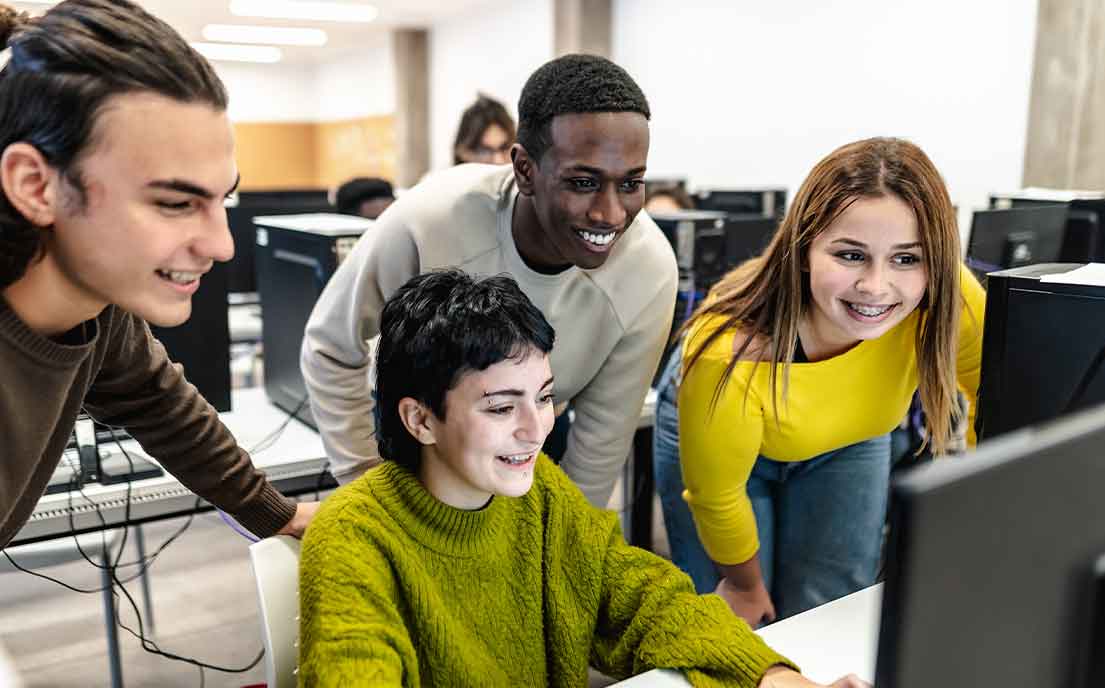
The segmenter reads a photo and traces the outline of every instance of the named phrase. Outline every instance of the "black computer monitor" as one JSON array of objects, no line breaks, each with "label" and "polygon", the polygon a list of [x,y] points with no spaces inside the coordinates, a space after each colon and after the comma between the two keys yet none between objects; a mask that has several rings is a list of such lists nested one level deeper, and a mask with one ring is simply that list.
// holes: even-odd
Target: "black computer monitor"
[{"label": "black computer monitor", "polygon": [[891,493],[891,534],[883,598],[875,685],[881,688],[1078,687],[1103,686],[1102,596],[1098,592],[1105,554],[1105,407],[1099,407],[1034,430],[1027,429],[981,446],[972,456],[926,464],[893,481]]},{"label": "black computer monitor", "polygon": [[[1062,262],[1102,262],[1105,258],[1105,197],[1097,194],[1091,194],[1060,201],[1068,207],[1068,217],[1061,249],[1057,261]],[[1045,192],[1035,196],[1031,190],[1016,194],[990,195],[990,208],[1009,207],[1013,208],[1034,207],[1056,203],[1056,195]]]},{"label": "black computer monitor", "polygon": [[327,190],[309,190],[263,191],[239,191],[236,205],[227,207],[227,218],[235,246],[235,255],[229,264],[228,279],[228,292],[233,293],[249,293],[258,291],[256,276],[254,217],[327,212],[335,212],[327,197]]},{"label": "black computer monitor", "polygon": [[974,212],[968,243],[966,263],[985,285],[986,273],[1008,268],[1058,261],[1063,242],[1068,210],[1065,204],[1052,204],[1018,208],[979,210]]},{"label": "black computer monitor", "polygon": [[190,317],[183,324],[173,327],[150,326],[151,332],[164,346],[171,360],[182,365],[184,376],[217,411],[224,412],[231,410],[230,340],[228,318],[228,263],[215,262],[210,271],[202,277],[199,287],[192,297]]},{"label": "black computer monitor", "polygon": [[1067,272],[1080,266],[1076,264],[1045,264],[996,272],[989,275],[983,342],[982,366],[976,425],[977,437],[985,439],[1049,420],[1105,401],[1105,286],[1041,282],[1042,275]]},{"label": "black computer monitor", "polygon": [[730,269],[753,257],[760,255],[770,242],[773,237],[781,219],[780,217],[765,217],[756,215],[740,214],[732,214],[726,217],[727,262]]},{"label": "black computer monitor", "polygon": [[697,189],[693,195],[696,209],[701,210],[725,212],[731,214],[753,214],[769,217],[781,218],[785,210],[787,191],[781,187],[767,187],[769,188],[725,189]]}]

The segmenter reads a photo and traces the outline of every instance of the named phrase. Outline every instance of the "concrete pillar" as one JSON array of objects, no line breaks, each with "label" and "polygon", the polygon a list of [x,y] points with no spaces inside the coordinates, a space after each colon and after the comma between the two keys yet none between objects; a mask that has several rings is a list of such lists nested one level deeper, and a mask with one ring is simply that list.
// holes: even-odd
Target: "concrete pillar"
[{"label": "concrete pillar", "polygon": [[430,162],[429,90],[430,76],[428,31],[421,29],[404,29],[393,32],[393,42],[396,76],[396,144],[397,162],[395,183],[401,187],[411,187],[429,170]]},{"label": "concrete pillar", "polygon": [[613,0],[554,0],[554,48],[556,57],[571,53],[587,53],[610,58],[612,51],[612,11]]},{"label": "concrete pillar", "polygon": [[1023,180],[1024,185],[1069,189],[1105,190],[1105,4],[1100,0],[1040,0],[1039,7]]}]

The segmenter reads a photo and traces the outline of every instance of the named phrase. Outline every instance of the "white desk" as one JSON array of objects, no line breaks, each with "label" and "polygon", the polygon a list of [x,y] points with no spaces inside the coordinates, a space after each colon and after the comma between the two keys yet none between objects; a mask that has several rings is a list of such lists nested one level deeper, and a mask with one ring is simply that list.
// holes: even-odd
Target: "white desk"
[{"label": "white desk", "polygon": [[[73,525],[78,532],[104,528],[96,512],[98,508],[108,526],[123,524],[126,515],[128,483],[109,485],[91,484],[83,489],[87,499],[78,492],[63,492],[41,496],[29,520],[16,535],[11,545],[70,534],[70,501],[72,506]],[[293,492],[311,488],[318,479],[326,463],[325,452],[319,435],[297,420],[291,419],[270,446],[251,453],[254,465],[263,470],[277,489]],[[232,412],[220,414],[220,418],[243,448],[251,450],[288,420],[288,414],[270,403],[261,387],[232,391]],[[132,521],[152,520],[190,513],[195,509],[196,495],[179,483],[174,476],[167,475],[133,482],[129,502]],[[129,453],[147,458],[134,441],[125,444]],[[100,450],[120,452],[117,447],[102,446]]]},{"label": "white desk", "polygon": [[[758,633],[772,648],[800,666],[805,677],[825,685],[852,672],[869,683],[874,680],[881,607],[882,583],[760,629]],[[615,684],[616,688],[685,688],[690,685],[679,672],[667,670],[653,670]]]}]

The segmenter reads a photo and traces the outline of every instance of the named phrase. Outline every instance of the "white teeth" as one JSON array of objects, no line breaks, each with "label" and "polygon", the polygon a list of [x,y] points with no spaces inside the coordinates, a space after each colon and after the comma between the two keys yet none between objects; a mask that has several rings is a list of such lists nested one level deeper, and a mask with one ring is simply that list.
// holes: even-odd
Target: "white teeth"
[{"label": "white teeth", "polygon": [[176,283],[183,284],[188,284],[200,278],[201,273],[196,272],[170,271],[158,270],[157,272],[161,275]]},{"label": "white teeth", "polygon": [[611,232],[600,234],[577,230],[577,234],[590,243],[601,246],[609,245],[614,239],[616,235],[616,232]]},{"label": "white teeth", "polygon": [[853,310],[867,317],[876,317],[883,314],[892,308],[894,306],[869,306],[853,303],[848,303],[848,306]]},{"label": "white teeth", "polygon": [[532,458],[533,454],[520,454],[522,455],[502,456],[498,456],[497,458],[512,465],[517,465],[522,464]]}]

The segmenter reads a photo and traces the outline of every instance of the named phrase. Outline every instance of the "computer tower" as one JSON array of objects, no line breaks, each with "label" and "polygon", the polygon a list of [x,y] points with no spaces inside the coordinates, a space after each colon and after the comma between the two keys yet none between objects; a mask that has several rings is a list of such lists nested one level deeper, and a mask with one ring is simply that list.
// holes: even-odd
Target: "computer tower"
[{"label": "computer tower", "polygon": [[717,211],[732,214],[753,214],[768,217],[782,218],[785,210],[787,192],[785,188],[772,188],[724,189],[699,189],[693,194],[696,210]]},{"label": "computer tower", "polygon": [[257,292],[255,256],[255,234],[254,217],[262,216],[335,212],[328,200],[326,190],[313,190],[261,191],[242,191],[237,194],[233,203],[228,202],[226,207],[228,224],[235,244],[235,255],[229,263],[228,291],[232,293],[248,293]]},{"label": "computer tower", "polygon": [[230,338],[228,320],[228,264],[216,262],[208,273],[202,276],[199,287],[192,297],[191,315],[185,323],[174,327],[150,326],[152,333],[165,347],[171,360],[181,365],[186,378],[214,408],[221,412],[231,411]]},{"label": "computer tower", "polygon": [[1105,400],[1105,372],[1102,364],[1105,357],[1105,286],[1043,282],[1040,276],[1070,271],[1079,264],[1042,264],[989,273],[988,279],[981,378],[976,426],[979,439],[986,439],[1020,428],[1044,422]]},{"label": "computer tower", "polygon": [[265,390],[270,399],[275,405],[315,428],[307,399],[307,392],[300,370],[300,350],[307,321],[323,288],[362,234],[373,226],[373,221],[358,217],[334,214],[308,214],[257,217],[256,252],[259,296],[261,300]]}]

